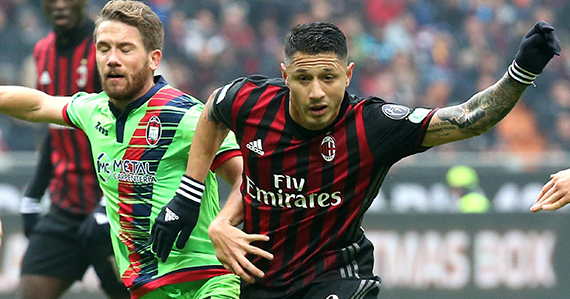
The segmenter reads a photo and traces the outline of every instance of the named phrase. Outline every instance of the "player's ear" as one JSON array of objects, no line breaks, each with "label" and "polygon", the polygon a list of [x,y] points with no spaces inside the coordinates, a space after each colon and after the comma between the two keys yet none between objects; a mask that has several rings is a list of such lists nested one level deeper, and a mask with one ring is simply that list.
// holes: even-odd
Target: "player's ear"
[{"label": "player's ear", "polygon": [[348,87],[350,84],[352,78],[354,67],[354,62],[350,62],[347,67],[346,76],[346,82],[345,86]]},{"label": "player's ear", "polygon": [[280,64],[281,68],[282,76],[287,86],[289,86],[288,78],[286,70],[286,67],[284,63],[282,63]]},{"label": "player's ear", "polygon": [[157,49],[150,52],[149,56],[150,58],[150,62],[149,67],[152,71],[156,71],[157,70],[162,58],[162,53],[161,51]]}]

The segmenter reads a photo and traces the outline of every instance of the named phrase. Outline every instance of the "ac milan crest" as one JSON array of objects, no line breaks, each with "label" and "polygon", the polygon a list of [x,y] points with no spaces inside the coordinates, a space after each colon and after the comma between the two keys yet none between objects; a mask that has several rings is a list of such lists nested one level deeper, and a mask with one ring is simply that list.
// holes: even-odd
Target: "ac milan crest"
[{"label": "ac milan crest", "polygon": [[330,162],[335,158],[336,152],[336,143],[335,139],[332,135],[328,135],[323,138],[323,139],[321,143],[321,155],[326,162]]},{"label": "ac milan crest", "polygon": [[161,137],[162,129],[162,127],[160,119],[156,116],[152,116],[148,122],[146,130],[146,140],[148,144],[153,146],[157,144]]},{"label": "ac milan crest", "polygon": [[79,88],[83,88],[86,86],[88,78],[88,69],[86,65],[87,63],[87,59],[82,59],[81,64],[77,69],[76,72],[77,78],[76,83]]}]

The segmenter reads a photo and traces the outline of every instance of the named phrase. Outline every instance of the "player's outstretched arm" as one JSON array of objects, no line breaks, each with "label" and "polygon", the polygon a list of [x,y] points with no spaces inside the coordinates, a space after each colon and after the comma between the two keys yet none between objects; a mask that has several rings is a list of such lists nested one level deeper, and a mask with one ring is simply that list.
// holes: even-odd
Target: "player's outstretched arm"
[{"label": "player's outstretched arm", "polygon": [[63,118],[62,110],[67,103],[71,98],[69,97],[54,97],[37,90],[24,87],[14,86],[0,86],[0,113],[28,121],[35,122],[53,123],[63,125],[67,125]]},{"label": "player's outstretched arm", "polygon": [[509,67],[507,73],[494,85],[476,94],[467,101],[459,105],[447,107],[437,110],[430,122],[422,146],[434,146],[479,135],[489,130],[510,112],[525,90],[542,71],[553,56],[560,54],[560,43],[554,33],[554,28],[544,21],[540,21],[533,27],[523,39],[513,62]]},{"label": "player's outstretched arm", "polygon": [[533,213],[542,210],[556,210],[570,203],[570,169],[566,169],[551,175],[549,180],[543,187],[534,205],[530,209]]}]

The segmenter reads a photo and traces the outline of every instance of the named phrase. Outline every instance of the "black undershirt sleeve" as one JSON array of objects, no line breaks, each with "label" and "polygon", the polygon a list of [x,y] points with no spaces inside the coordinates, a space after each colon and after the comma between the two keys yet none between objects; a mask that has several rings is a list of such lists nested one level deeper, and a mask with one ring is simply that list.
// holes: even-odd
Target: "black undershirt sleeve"
[{"label": "black undershirt sleeve", "polygon": [[51,161],[51,140],[49,131],[40,149],[39,159],[34,175],[27,188],[24,196],[40,200],[45,192],[47,188],[52,177],[53,168]]}]

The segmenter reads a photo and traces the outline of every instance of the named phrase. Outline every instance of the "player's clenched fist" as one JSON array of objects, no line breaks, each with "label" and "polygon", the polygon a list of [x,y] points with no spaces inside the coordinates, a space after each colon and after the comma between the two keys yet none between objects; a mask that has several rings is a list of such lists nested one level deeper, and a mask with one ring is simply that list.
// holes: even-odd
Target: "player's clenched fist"
[{"label": "player's clenched fist", "polygon": [[511,77],[519,82],[527,85],[531,85],[536,77],[539,75],[554,55],[560,55],[561,47],[560,42],[554,33],[554,28],[548,23],[544,21],[538,21],[522,40],[520,46],[513,63],[509,68],[508,72]]}]

